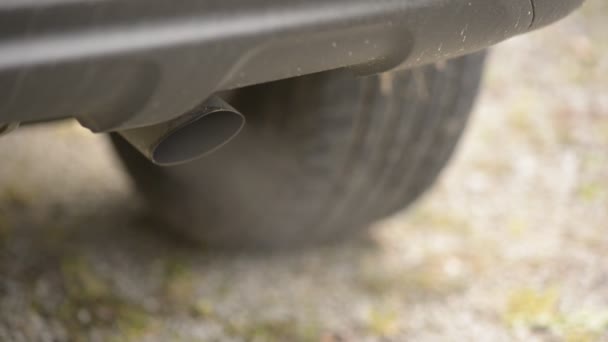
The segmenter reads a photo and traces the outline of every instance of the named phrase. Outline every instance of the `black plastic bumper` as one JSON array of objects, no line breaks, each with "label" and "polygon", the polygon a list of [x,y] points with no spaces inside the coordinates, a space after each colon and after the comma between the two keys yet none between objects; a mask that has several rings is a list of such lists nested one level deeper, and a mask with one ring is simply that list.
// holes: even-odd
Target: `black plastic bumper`
[{"label": "black plastic bumper", "polygon": [[96,132],[144,126],[174,118],[190,110],[214,92],[332,69],[347,68],[358,74],[376,73],[395,68],[407,68],[475,51],[557,20],[576,8],[584,0],[179,0],[6,0],[0,4],[0,122],[42,120],[73,116]]}]

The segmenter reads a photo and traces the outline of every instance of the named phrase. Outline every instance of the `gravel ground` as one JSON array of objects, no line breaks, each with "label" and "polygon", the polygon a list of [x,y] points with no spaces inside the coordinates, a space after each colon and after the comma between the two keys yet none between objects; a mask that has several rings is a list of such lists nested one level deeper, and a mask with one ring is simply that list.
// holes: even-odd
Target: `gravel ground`
[{"label": "gravel ground", "polygon": [[408,212],[379,224],[372,237],[341,246],[286,255],[226,255],[201,248],[161,230],[150,219],[103,136],[95,136],[71,122],[26,127],[0,140],[0,280],[0,341],[325,341],[432,341],[437,340],[608,341],[608,233],[608,167],[608,58],[603,57],[608,48],[608,3],[604,0],[590,0],[581,12],[552,28],[507,42],[494,49],[475,116],[457,155],[437,186]]}]

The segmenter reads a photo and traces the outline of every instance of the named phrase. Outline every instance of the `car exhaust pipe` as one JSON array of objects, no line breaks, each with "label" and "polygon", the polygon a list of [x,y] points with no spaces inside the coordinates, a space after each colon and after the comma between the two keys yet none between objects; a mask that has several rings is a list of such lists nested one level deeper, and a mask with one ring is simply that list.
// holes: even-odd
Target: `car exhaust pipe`
[{"label": "car exhaust pipe", "polygon": [[243,115],[217,96],[213,96],[190,112],[175,119],[155,125],[121,131],[117,132],[153,163],[162,166],[170,166],[182,164],[204,156],[216,150],[234,138],[241,130],[246,122]]}]

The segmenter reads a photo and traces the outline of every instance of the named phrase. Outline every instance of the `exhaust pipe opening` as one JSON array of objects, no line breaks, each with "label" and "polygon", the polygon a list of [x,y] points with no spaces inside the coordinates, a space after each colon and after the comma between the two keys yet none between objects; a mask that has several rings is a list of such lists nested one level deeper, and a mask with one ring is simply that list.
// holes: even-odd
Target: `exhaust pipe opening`
[{"label": "exhaust pipe opening", "polygon": [[216,150],[234,138],[241,130],[245,122],[244,116],[218,97],[212,97],[194,110],[187,114],[173,120],[155,125],[118,132],[123,137],[152,162],[161,166],[169,166],[182,164],[204,156]]},{"label": "exhaust pipe opening", "polygon": [[213,152],[221,147],[237,135],[243,126],[244,120],[243,116],[237,112],[224,110],[209,113],[198,117],[194,120],[164,137],[153,150],[152,158],[155,163],[161,165],[172,165],[186,162],[203,156]]}]

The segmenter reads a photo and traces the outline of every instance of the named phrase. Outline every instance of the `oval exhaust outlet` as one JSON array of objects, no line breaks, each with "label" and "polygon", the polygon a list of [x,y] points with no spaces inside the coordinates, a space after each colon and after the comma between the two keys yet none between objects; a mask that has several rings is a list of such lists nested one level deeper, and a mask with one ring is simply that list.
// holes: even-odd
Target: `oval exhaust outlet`
[{"label": "oval exhaust outlet", "polygon": [[117,132],[152,162],[161,166],[170,166],[182,164],[202,157],[216,150],[234,138],[241,130],[246,122],[243,115],[217,96],[213,96],[195,109],[188,113],[173,120],[155,125]]}]

